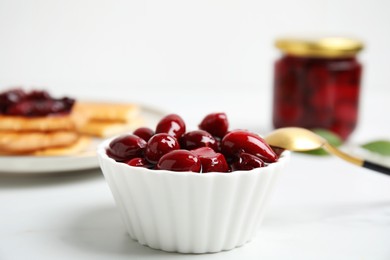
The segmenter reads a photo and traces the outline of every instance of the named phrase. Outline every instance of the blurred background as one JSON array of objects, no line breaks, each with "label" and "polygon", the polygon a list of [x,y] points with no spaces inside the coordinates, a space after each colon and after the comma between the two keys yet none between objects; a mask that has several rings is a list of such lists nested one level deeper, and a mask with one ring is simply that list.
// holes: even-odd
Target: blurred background
[{"label": "blurred background", "polygon": [[[202,116],[211,110],[226,111],[232,116],[242,119],[248,128],[269,127],[271,123],[273,64],[280,54],[273,44],[278,36],[317,34],[351,36],[359,38],[365,42],[367,48],[358,56],[365,66],[362,87],[362,107],[370,105],[370,100],[387,97],[388,89],[388,71],[390,36],[387,27],[390,23],[390,2],[386,0],[280,0],[268,1],[246,0],[237,1],[225,0],[202,0],[194,1],[164,0],[134,1],[70,0],[66,1],[50,0],[0,0],[0,90],[19,85],[27,87],[43,87],[57,95],[67,95],[82,99],[95,99],[126,100],[140,102],[180,113]],[[237,107],[246,106],[247,113],[234,114]]]}]

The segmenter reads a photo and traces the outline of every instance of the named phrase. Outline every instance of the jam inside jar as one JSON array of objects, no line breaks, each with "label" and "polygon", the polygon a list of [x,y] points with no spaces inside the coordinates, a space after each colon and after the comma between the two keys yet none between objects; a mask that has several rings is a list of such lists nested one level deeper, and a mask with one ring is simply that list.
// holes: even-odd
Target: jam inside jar
[{"label": "jam inside jar", "polygon": [[302,127],[310,129],[319,128],[327,129],[337,134],[343,139],[347,139],[356,127],[358,118],[359,95],[362,66],[356,58],[356,53],[362,49],[362,43],[358,41],[344,38],[325,38],[316,40],[288,39],[281,39],[276,42],[276,46],[284,53],[275,63],[274,75],[273,124],[275,128],[294,126]]}]

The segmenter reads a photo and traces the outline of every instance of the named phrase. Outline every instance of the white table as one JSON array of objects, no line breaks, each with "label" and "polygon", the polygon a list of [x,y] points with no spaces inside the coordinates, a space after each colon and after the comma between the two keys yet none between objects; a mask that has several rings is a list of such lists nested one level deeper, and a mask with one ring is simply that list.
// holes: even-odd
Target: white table
[{"label": "white table", "polygon": [[[293,154],[290,166],[280,179],[270,205],[269,210],[256,238],[242,247],[230,251],[213,254],[197,255],[186,255],[162,252],[140,245],[128,237],[108,187],[99,169],[67,173],[42,175],[18,176],[14,174],[0,174],[0,259],[113,259],[296,259],[390,259],[390,178],[349,164],[333,157],[316,157],[299,154]],[[177,111],[189,121],[197,122],[206,113],[214,110],[219,106],[227,111],[233,126],[240,126],[259,131],[269,131],[269,116],[253,109],[257,106],[265,108],[270,104],[258,104],[254,95],[244,94],[246,103],[232,103],[228,107],[226,104],[234,99],[237,93],[225,93],[224,99],[216,103],[206,99],[205,103],[210,104],[195,109],[182,100],[168,104],[167,110]],[[366,94],[362,104],[361,123],[353,138],[357,142],[374,138],[378,136],[390,138],[390,123],[385,111],[389,112],[388,93]],[[152,102],[158,103],[158,97],[149,97]],[[260,114],[258,123],[251,119]]]}]

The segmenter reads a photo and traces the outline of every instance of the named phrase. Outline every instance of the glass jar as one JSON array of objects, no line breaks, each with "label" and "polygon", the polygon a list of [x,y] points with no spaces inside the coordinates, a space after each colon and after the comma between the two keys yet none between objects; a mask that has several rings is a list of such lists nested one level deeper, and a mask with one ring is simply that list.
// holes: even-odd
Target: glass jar
[{"label": "glass jar", "polygon": [[356,58],[356,54],[363,48],[363,44],[358,40],[343,38],[322,38],[313,40],[305,39],[280,39],[276,41],[276,47],[282,51],[282,56],[276,61],[274,71],[273,126],[277,128],[291,126],[297,126],[310,129],[317,128],[327,129],[337,134],[343,139],[347,139],[356,127],[358,118],[359,93],[362,70],[362,66]]}]

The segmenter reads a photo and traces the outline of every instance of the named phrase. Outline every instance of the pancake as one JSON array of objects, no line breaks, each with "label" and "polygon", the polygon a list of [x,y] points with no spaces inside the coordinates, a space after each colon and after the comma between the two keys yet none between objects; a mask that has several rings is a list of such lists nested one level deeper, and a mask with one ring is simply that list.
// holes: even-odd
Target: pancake
[{"label": "pancake", "polygon": [[89,102],[77,102],[74,106],[74,112],[84,114],[89,120],[93,120],[121,122],[125,123],[133,120],[139,116],[140,111],[139,106],[134,104],[124,103],[111,103]]},{"label": "pancake", "polygon": [[78,131],[82,134],[95,136],[104,138],[123,133],[127,131],[131,131],[142,125],[144,122],[142,118],[137,118],[127,122],[116,122],[112,121],[92,120],[87,122],[79,127]]},{"label": "pancake", "polygon": [[24,154],[33,152],[44,149],[56,147],[67,146],[75,143],[79,139],[79,135],[77,132],[69,131],[42,132],[24,132],[4,131],[0,131],[0,152],[3,154],[9,153],[10,154]]},{"label": "pancake", "polygon": [[91,138],[86,136],[81,136],[78,140],[70,145],[50,148],[45,149],[36,151],[31,153],[32,155],[41,156],[55,156],[68,155],[72,155],[80,153],[86,150],[86,149],[91,143]]},{"label": "pancake", "polygon": [[91,140],[91,136],[105,138],[133,130],[143,124],[144,122],[140,115],[140,107],[134,104],[116,103],[84,102],[77,101],[74,104],[70,113],[64,114],[31,117],[7,115],[0,115],[0,154],[16,155],[20,154],[31,155],[42,155],[46,156],[55,155],[65,155],[74,154],[80,152],[87,147]]},{"label": "pancake", "polygon": [[0,115],[0,131],[46,131],[67,130],[71,130],[75,129],[75,124],[72,120],[70,116],[59,116],[41,117],[37,117],[29,118],[18,116],[12,116]]}]

